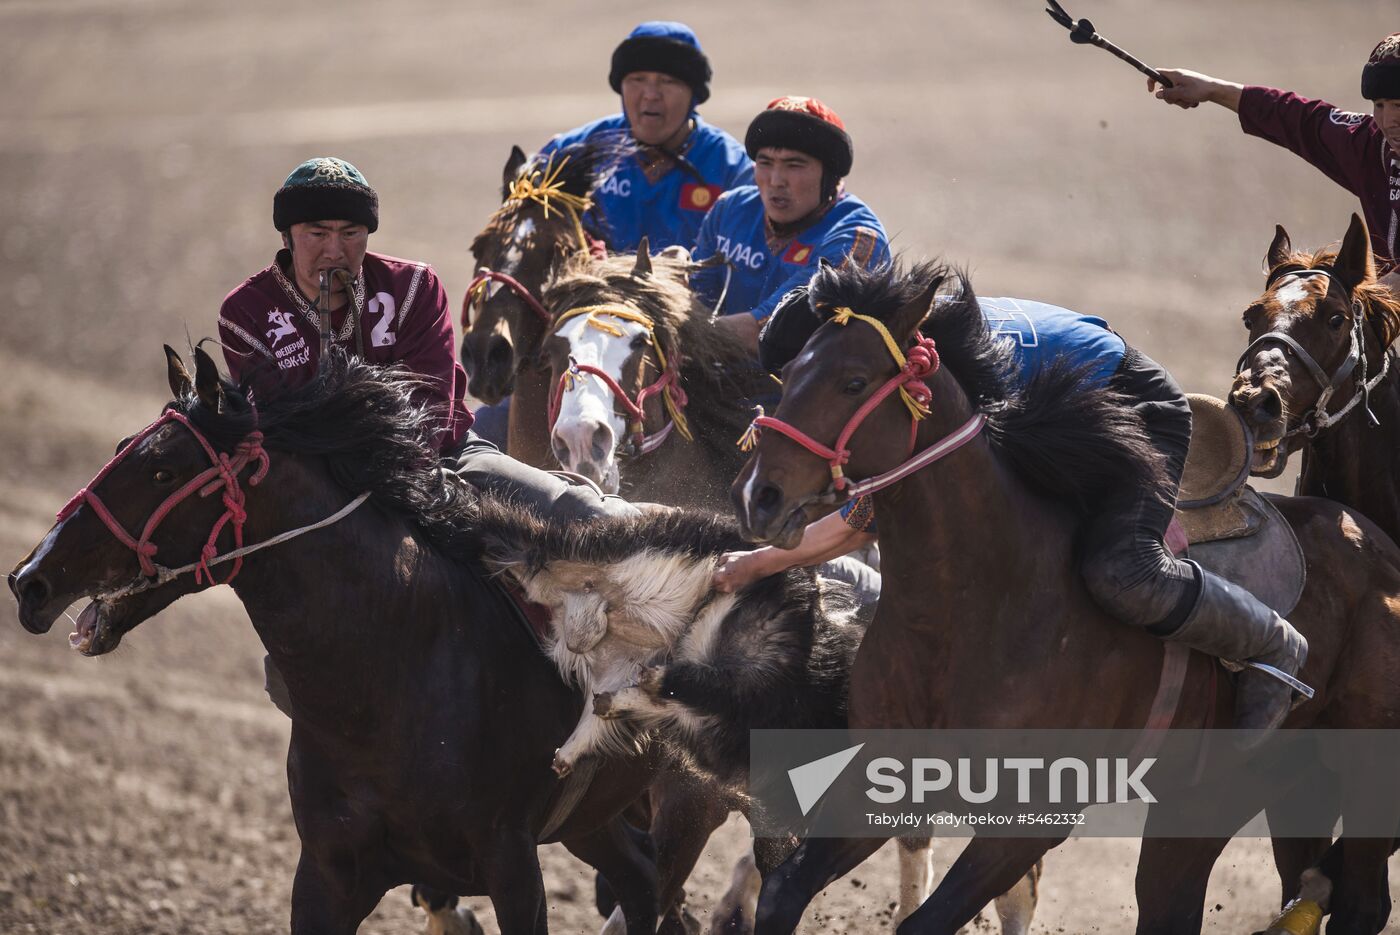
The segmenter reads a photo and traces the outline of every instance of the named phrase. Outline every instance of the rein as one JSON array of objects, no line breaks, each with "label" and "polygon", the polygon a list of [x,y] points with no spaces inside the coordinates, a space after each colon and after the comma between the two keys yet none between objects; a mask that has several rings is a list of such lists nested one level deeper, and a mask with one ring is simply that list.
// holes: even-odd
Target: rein
[{"label": "rein", "polygon": [[[918,424],[930,414],[931,391],[924,380],[938,371],[940,361],[933,340],[916,333],[915,342],[906,355],[882,322],[870,316],[855,313],[849,307],[835,309],[831,322],[844,327],[852,320],[862,321],[877,330],[899,371],[876,390],[854,413],[840,432],[834,447],[828,447],[789,423],[765,415],[761,406],[756,407],[758,414],[739,441],[740,448],[748,452],[756,445],[762,429],[772,429],[787,437],[808,451],[828,462],[832,479],[832,491],[849,499],[874,492],[894,483],[951,453],[976,436],[985,425],[985,417],[979,412],[951,434],[918,455],[914,455]],[[852,435],[875,408],[897,390],[911,417],[909,440],[904,462],[887,472],[852,484],[843,471],[852,454],[848,444]]]},{"label": "rein", "polygon": [[[1372,425],[1379,425],[1379,421],[1370,407],[1369,394],[1388,376],[1389,356],[1383,352],[1380,372],[1368,379],[1368,365],[1365,354],[1365,325],[1359,299],[1352,298],[1353,319],[1350,348],[1347,356],[1338,366],[1330,378],[1310,353],[1297,341],[1289,335],[1279,331],[1268,332],[1249,344],[1237,362],[1236,376],[1246,370],[1251,356],[1259,346],[1267,342],[1280,342],[1296,354],[1320,388],[1319,397],[1294,428],[1285,432],[1283,438],[1302,434],[1310,438],[1342,420],[1352,409],[1361,403]],[[1358,389],[1337,413],[1329,413],[1326,408],[1333,394],[1347,377],[1351,376],[1359,366]],[[1312,275],[1326,276],[1330,282],[1335,281],[1332,273],[1324,269],[1286,270],[1275,276],[1268,286],[1287,275],[1307,276]]]},{"label": "rein", "polygon": [[[648,316],[621,305],[594,305],[572,309],[560,316],[554,325],[555,333],[566,320],[583,315],[588,326],[618,339],[626,335],[621,328],[599,318],[604,316],[643,325],[660,363],[660,374],[656,380],[641,389],[633,399],[614,377],[598,367],[576,363],[571,356],[569,367],[560,377],[551,396],[548,419],[551,430],[557,421],[564,393],[572,391],[583,374],[595,376],[604,384],[630,416],[628,433],[629,455],[640,456],[655,450],[676,430],[688,441],[694,440],[684,413],[688,399],[680,383],[679,353],[668,359],[655,334],[655,324]],[[648,399],[659,393],[669,417],[665,427],[646,436],[644,405]]]},{"label": "rein", "polygon": [[[243,544],[243,527],[248,516],[244,508],[245,497],[238,475],[250,465],[257,465],[247,479],[249,487],[260,484],[271,464],[260,431],[254,429],[238,443],[232,456],[216,451],[202,433],[183,414],[170,409],[131,439],[57,514],[56,522],[64,522],[87,503],[117,540],[136,554],[142,575],[147,576],[118,589],[96,595],[99,599],[114,600],[168,583],[179,575],[194,571],[196,583],[229,584],[240,572],[244,556],[338,521],[369,499],[366,491],[335,514],[309,526],[297,528],[246,548]],[[179,422],[196,438],[212,464],[167,497],[145,521],[139,540],[120,524],[94,489],[140,443],[168,422]],[[158,549],[150,537],[176,506],[197,493],[204,498],[221,489],[225,512],[214,522],[198,561],[174,569],[153,562]],[[220,556],[217,552],[216,540],[226,524],[233,527],[235,549]],[[221,582],[215,580],[210,567],[229,561],[234,563],[228,577]]]},{"label": "rein", "polygon": [[530,291],[513,276],[483,267],[473,278],[465,294],[461,315],[461,322],[464,332],[470,328],[472,309],[484,302],[491,283],[495,282],[506,286],[517,295],[528,308],[548,327],[552,320],[550,314]]}]

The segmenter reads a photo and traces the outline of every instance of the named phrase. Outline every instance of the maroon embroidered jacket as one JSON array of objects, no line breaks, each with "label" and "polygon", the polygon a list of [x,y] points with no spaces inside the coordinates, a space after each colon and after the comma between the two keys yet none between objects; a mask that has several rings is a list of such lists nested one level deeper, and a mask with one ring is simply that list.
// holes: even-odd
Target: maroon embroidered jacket
[{"label": "maroon embroidered jacket", "polygon": [[1400,155],[1392,152],[1373,116],[1342,111],[1325,101],[1302,98],[1290,92],[1253,86],[1244,88],[1239,107],[1240,124],[1245,133],[1263,138],[1294,152],[1359,198],[1379,264],[1393,265],[1400,256]]},{"label": "maroon embroidered jacket", "polygon": [[[366,252],[360,274],[353,286],[355,305],[362,310],[359,323],[366,361],[377,364],[400,363],[428,380],[418,397],[440,414],[444,425],[438,441],[439,448],[455,448],[474,420],[464,401],[467,378],[455,354],[453,328],[445,290],[429,265]],[[320,349],[320,318],[282,269],[290,266],[290,255],[283,249],[273,264],[251,277],[226,296],[219,313],[219,330],[228,370],[235,381],[249,374],[255,395],[277,385],[298,386],[315,376]],[[356,338],[347,321],[348,307],[332,313],[333,343],[354,354],[357,350]]]}]

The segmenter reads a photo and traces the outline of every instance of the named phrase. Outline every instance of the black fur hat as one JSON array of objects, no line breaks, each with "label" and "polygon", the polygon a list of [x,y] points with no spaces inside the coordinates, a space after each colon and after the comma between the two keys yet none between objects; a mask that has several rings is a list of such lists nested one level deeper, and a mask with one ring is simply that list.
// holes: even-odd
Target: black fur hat
[{"label": "black fur hat", "polygon": [[614,92],[621,93],[622,80],[627,74],[638,71],[655,71],[675,77],[691,87],[693,96],[692,107],[707,101],[710,94],[709,85],[712,75],[711,67],[692,29],[680,22],[650,21],[639,25],[616,48],[612,56],[609,83]]},{"label": "black fur hat", "polygon": [[767,147],[790,149],[807,154],[821,162],[825,169],[838,179],[850,174],[853,162],[853,143],[838,115],[815,97],[786,96],[774,99],[751,123],[745,137],[746,150],[751,158],[756,158],[760,149]]}]

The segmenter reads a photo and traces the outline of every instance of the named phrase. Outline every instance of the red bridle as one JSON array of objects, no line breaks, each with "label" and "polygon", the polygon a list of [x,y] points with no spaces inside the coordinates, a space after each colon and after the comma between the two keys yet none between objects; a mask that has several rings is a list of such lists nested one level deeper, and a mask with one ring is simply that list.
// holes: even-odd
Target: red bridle
[{"label": "red bridle", "polygon": [[494,271],[483,267],[472,280],[465,294],[461,315],[461,324],[464,332],[469,329],[471,321],[471,308],[478,301],[484,301],[486,288],[491,281],[500,283],[512,290],[521,300],[541,321],[546,327],[552,322],[552,316],[526,287],[513,277],[507,274]]},{"label": "red bridle", "polygon": [[[660,374],[656,380],[639,390],[635,399],[622,388],[615,378],[596,366],[576,363],[571,356],[569,366],[556,383],[550,399],[548,418],[551,433],[558,418],[564,392],[572,389],[584,373],[598,377],[623,407],[629,416],[628,432],[631,456],[647,454],[661,445],[676,428],[687,441],[692,438],[684,413],[688,398],[681,385],[679,351],[673,351],[669,359],[655,334],[655,324],[649,317],[633,309],[618,305],[594,305],[574,308],[562,314],[553,326],[555,333],[564,322],[577,316],[585,316],[588,324],[617,338],[624,337],[623,331],[615,325],[601,321],[599,315],[639,324],[644,328],[660,362]],[[648,399],[659,394],[670,417],[664,428],[648,436],[644,429],[645,414],[643,407]]]},{"label": "red bridle", "polygon": [[924,380],[938,371],[940,361],[933,340],[917,333],[913,347],[903,353],[883,323],[869,316],[857,314],[845,307],[836,309],[831,322],[844,326],[852,319],[866,322],[878,331],[899,368],[898,372],[878,388],[853,414],[842,429],[833,447],[826,446],[791,424],[764,414],[760,405],[756,417],[738,443],[745,451],[753,447],[762,429],[773,429],[829,463],[834,491],[845,492],[849,483],[843,469],[852,455],[848,444],[853,434],[876,407],[897,390],[911,414],[909,440],[904,462],[891,471],[852,485],[848,495],[852,497],[866,494],[892,483],[955,450],[978,433],[985,421],[979,413],[951,435],[917,456],[913,456],[919,422],[928,415],[932,393]]},{"label": "red bridle", "polygon": [[[247,517],[243,506],[245,497],[237,476],[249,465],[256,462],[257,466],[248,479],[249,486],[256,486],[268,472],[269,458],[262,446],[262,433],[254,429],[238,443],[232,456],[216,452],[208,441],[183,414],[169,410],[129,441],[87,485],[80,489],[57,514],[57,522],[65,521],[84,503],[89,504],[117,540],[135,552],[143,575],[156,577],[160,570],[153,560],[158,548],[151,540],[154,531],[177,505],[195,494],[205,498],[221,488],[225,511],[213,525],[195,571],[196,582],[216,583],[208,566],[217,556],[216,540],[226,524],[232,524],[236,549],[242,549],[243,527]],[[145,522],[139,539],[132,536],[116,519],[93,489],[141,442],[165,424],[173,421],[184,425],[201,445],[212,465],[187,482],[163,501]],[[242,561],[241,556],[236,558],[225,585],[239,573]]]}]

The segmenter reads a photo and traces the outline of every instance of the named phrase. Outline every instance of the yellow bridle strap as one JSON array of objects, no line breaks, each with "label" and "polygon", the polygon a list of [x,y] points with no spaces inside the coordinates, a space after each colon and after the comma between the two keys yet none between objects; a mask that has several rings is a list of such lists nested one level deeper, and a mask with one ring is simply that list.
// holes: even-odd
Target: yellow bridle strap
[{"label": "yellow bridle strap", "polygon": [[[625,306],[604,304],[578,307],[561,314],[556,320],[554,327],[555,333],[565,321],[578,316],[586,316],[586,325],[617,338],[625,337],[625,332],[617,326],[602,320],[597,316],[604,316],[632,322],[643,326],[646,330],[649,342],[656,352],[662,374],[666,373],[668,365],[664,350],[656,339],[654,322],[647,315]],[[677,407],[672,396],[671,387],[667,386],[662,391],[663,403],[676,428],[687,441],[693,441],[684,412]]]},{"label": "yellow bridle strap", "polygon": [[[857,313],[848,307],[839,307],[833,310],[832,322],[845,327],[852,318],[864,322],[876,329],[899,369],[903,370],[907,363],[907,359],[892,335],[884,324],[873,317]],[[928,416],[930,411],[927,405],[917,400],[902,386],[899,391],[902,399],[915,420],[920,420]]]},{"label": "yellow bridle strap", "polygon": [[564,190],[559,177],[571,157],[565,155],[556,167],[552,153],[543,172],[536,171],[518,178],[513,182],[507,197],[508,201],[533,201],[543,206],[545,218],[548,219],[552,200],[557,204],[556,210],[562,208],[572,220],[581,250],[588,251],[589,243],[581,223],[580,215],[591,207],[592,203],[588,197],[575,195]]}]

